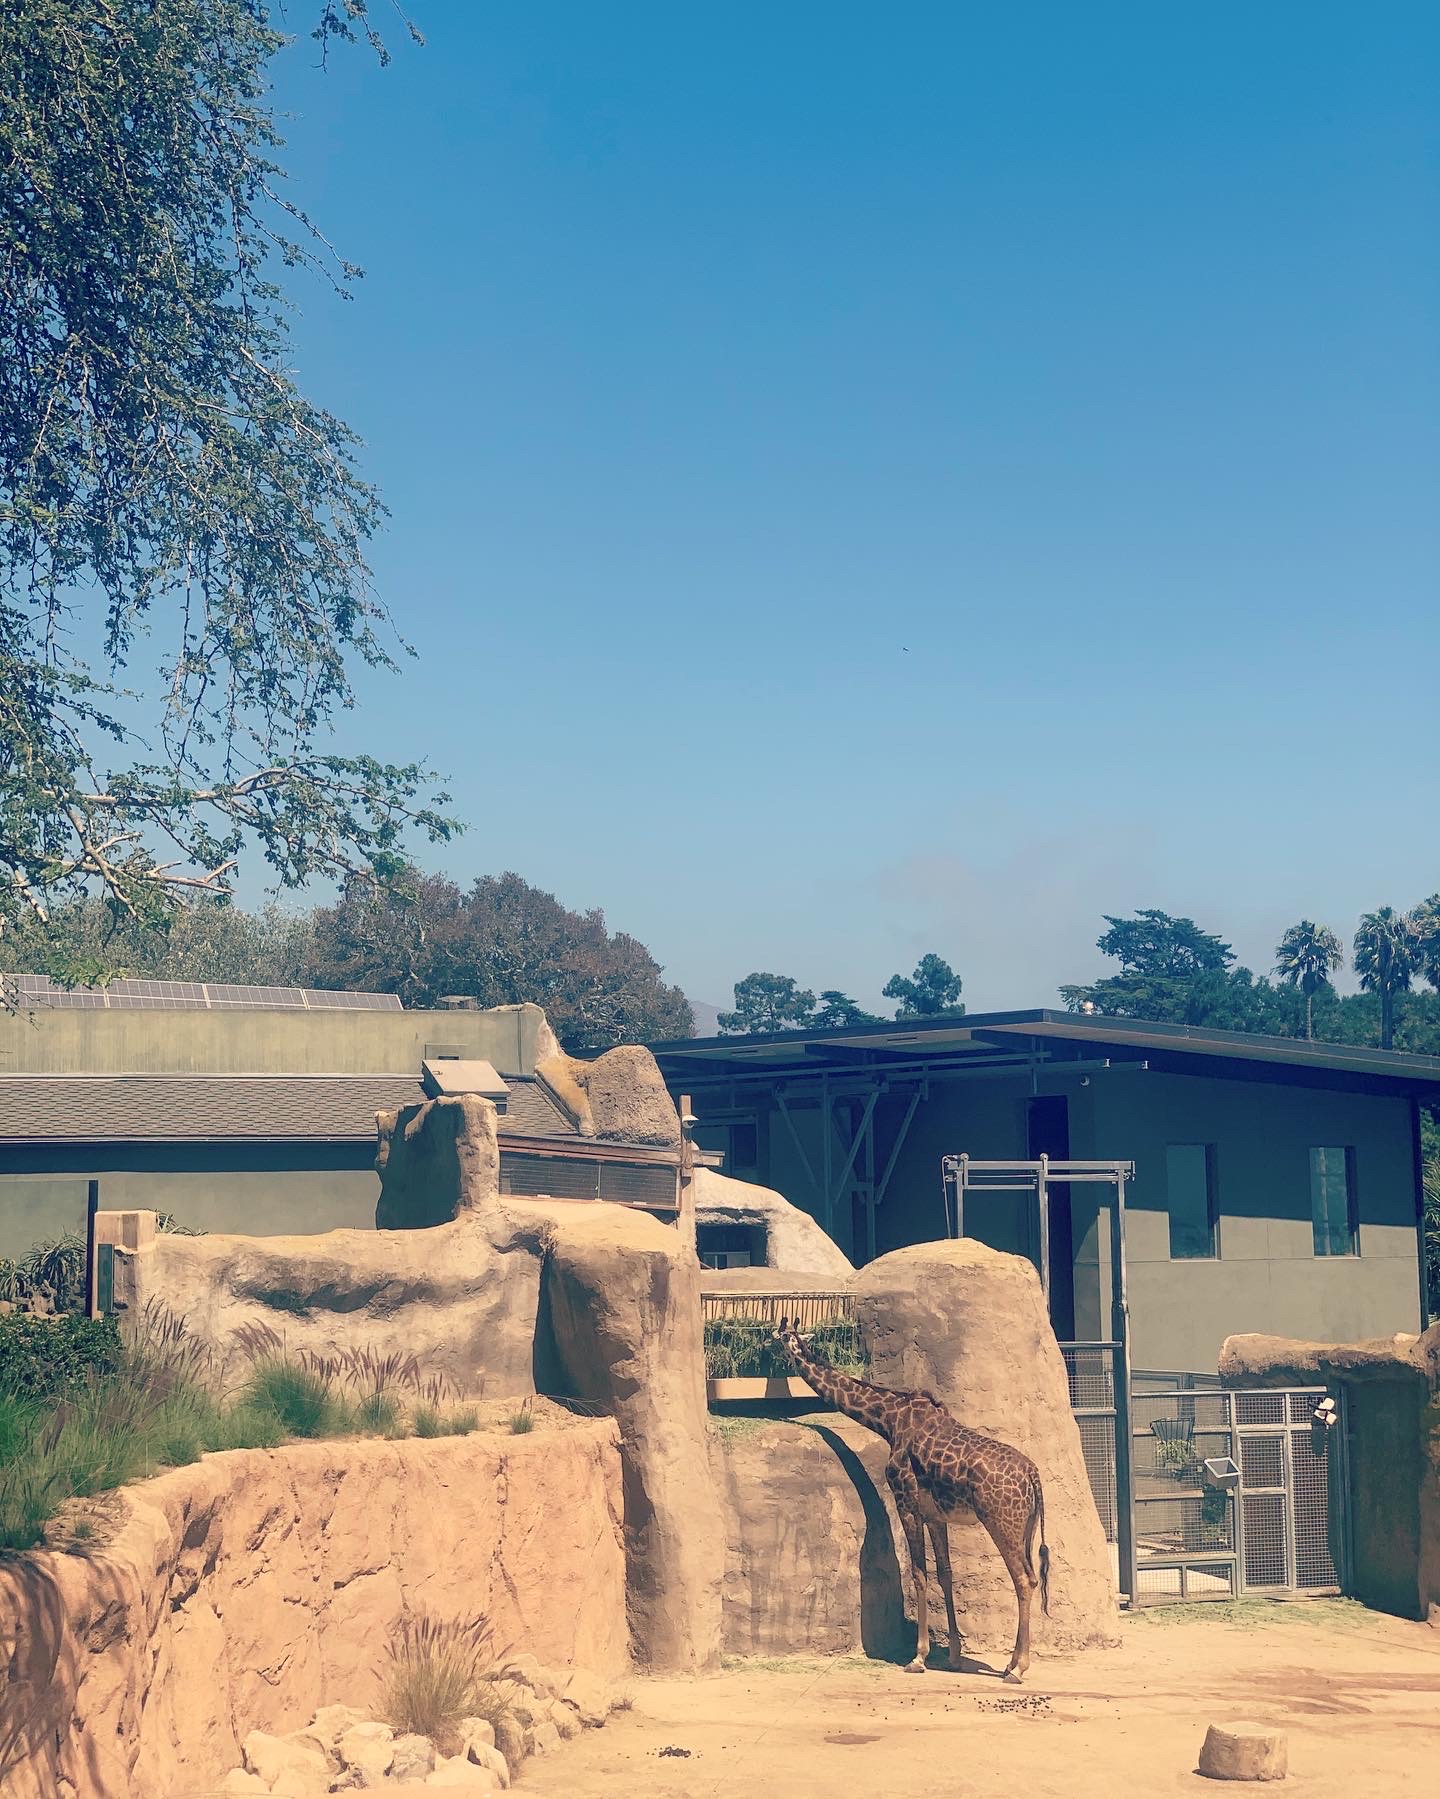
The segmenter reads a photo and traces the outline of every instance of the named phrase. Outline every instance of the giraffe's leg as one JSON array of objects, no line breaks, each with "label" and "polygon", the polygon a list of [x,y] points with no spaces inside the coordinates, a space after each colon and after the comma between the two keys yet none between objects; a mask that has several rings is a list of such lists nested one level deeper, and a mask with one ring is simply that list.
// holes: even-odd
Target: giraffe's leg
[{"label": "giraffe's leg", "polygon": [[913,1592],[917,1623],[917,1644],[915,1656],[905,1671],[922,1673],[926,1670],[929,1646],[927,1587],[925,1548],[925,1529],[919,1509],[919,1491],[907,1459],[900,1461],[893,1459],[887,1464],[886,1472],[906,1539],[911,1565]]},{"label": "giraffe's leg", "polygon": [[944,1521],[929,1526],[933,1546],[937,1580],[942,1589],[946,1605],[949,1635],[949,1665],[952,1670],[960,1670],[963,1657],[963,1640],[957,1620],[948,1537],[948,1526]]},{"label": "giraffe's leg", "polygon": [[1008,1539],[996,1540],[1015,1589],[1018,1611],[1016,1639],[1009,1664],[1005,1671],[1005,1679],[1017,1683],[1022,1680],[1029,1666],[1031,1609],[1036,1582],[1030,1572],[1022,1541]]}]

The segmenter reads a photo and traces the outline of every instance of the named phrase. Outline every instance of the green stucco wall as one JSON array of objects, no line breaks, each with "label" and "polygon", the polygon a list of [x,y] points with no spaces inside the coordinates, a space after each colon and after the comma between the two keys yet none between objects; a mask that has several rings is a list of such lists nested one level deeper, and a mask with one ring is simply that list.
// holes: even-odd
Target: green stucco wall
[{"label": "green stucco wall", "polygon": [[[230,1152],[196,1149],[192,1158],[167,1146],[137,1146],[78,1155],[26,1157],[27,1171],[15,1172],[16,1153],[0,1151],[8,1166],[0,1167],[0,1256],[15,1257],[37,1241],[51,1240],[68,1231],[84,1232],[88,1179],[99,1179],[101,1207],[114,1210],[147,1209],[171,1211],[180,1223],[200,1231],[257,1235],[310,1234],[342,1227],[373,1228],[379,1185],[368,1147],[324,1146],[318,1150],[275,1146],[240,1147]],[[36,1168],[44,1161],[66,1163],[62,1167]]]},{"label": "green stucco wall", "polygon": [[[1418,1329],[1419,1291],[1410,1113],[1407,1100],[1260,1080],[1226,1079],[1118,1067],[1082,1077],[1051,1070],[1040,1077],[1038,1093],[1064,1093],[1069,1107],[1070,1154],[1077,1159],[1132,1159],[1138,1172],[1127,1194],[1127,1258],[1133,1364],[1152,1368],[1214,1370],[1224,1337],[1249,1330],[1337,1342]],[[916,1112],[877,1218],[878,1252],[942,1235],[940,1159],[963,1151],[984,1159],[1026,1159],[1029,1077],[935,1080]],[[1214,1260],[1170,1260],[1165,1187],[1166,1145],[1173,1142],[1215,1145],[1220,1256]],[[1110,1216],[1103,1189],[1074,1187],[1072,1193],[1076,1337],[1109,1337],[1111,1329]],[[1308,1151],[1316,1145],[1348,1146],[1355,1152],[1360,1229],[1358,1256],[1318,1258],[1313,1254]],[[759,1089],[761,1180],[813,1212],[819,1204],[789,1127]],[[1038,1256],[1031,1209],[1020,1199],[993,1198],[971,1208],[966,1232],[1006,1251]],[[876,1107],[876,1163],[883,1169],[904,1112],[907,1092],[899,1083]],[[790,1109],[813,1169],[820,1167],[820,1113],[794,1098]],[[832,1233],[849,1255],[858,1256],[848,1216],[834,1219]]]},{"label": "green stucco wall", "polygon": [[26,1014],[0,1014],[0,1074],[29,1073],[394,1073],[417,1074],[425,1054],[446,1049],[491,1062],[503,1073],[532,1074],[543,1011],[533,1005],[470,1012],[380,1011],[37,1011]]}]

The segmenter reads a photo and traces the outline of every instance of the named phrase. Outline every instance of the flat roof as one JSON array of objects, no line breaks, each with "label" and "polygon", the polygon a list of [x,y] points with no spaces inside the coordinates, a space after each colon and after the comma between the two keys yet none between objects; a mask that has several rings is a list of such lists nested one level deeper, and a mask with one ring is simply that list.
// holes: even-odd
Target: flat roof
[{"label": "flat roof", "polygon": [[1205,1062],[1252,1062],[1306,1074],[1357,1075],[1407,1093],[1440,1092],[1440,1058],[1406,1052],[1066,1011],[1042,1009],[940,1016],[926,1019],[892,1021],[821,1031],[804,1030],[660,1041],[648,1045],[667,1074],[676,1079],[686,1072],[755,1070],[820,1071],[827,1065],[882,1065],[945,1058],[962,1065],[966,1055],[1019,1046],[1023,1040],[1045,1040],[1119,1051],[1129,1059],[1143,1059],[1148,1051],[1164,1057],[1167,1067],[1193,1059],[1197,1070]]}]

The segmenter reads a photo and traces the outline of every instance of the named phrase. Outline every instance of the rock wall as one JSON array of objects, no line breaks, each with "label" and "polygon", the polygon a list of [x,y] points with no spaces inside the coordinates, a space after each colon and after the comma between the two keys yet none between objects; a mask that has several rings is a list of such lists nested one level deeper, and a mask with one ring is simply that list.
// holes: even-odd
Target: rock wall
[{"label": "rock wall", "polygon": [[[876,1434],[836,1413],[820,1413],[792,1421],[739,1420],[718,1426],[712,1437],[712,1462],[726,1505],[726,1549],[723,1594],[723,1646],[727,1654],[746,1656],[865,1654],[884,1659],[907,1659],[914,1652],[914,1619],[907,1626],[904,1539],[884,1477],[887,1447]],[[957,1596],[967,1572],[956,1560]]]},{"label": "rock wall", "polygon": [[[851,1289],[871,1359],[870,1379],[882,1386],[932,1391],[962,1423],[1019,1448],[1036,1463],[1043,1483],[1047,1540],[1051,1551],[1050,1619],[1034,1608],[1034,1644],[1073,1648],[1118,1641],[1115,1581],[1109,1552],[1087,1478],[1064,1363],[1049,1321],[1037,1273],[1028,1259],[998,1252],[975,1240],[961,1239],[911,1246],[879,1258],[857,1273]],[[1013,1636],[1014,1596],[1009,1577],[981,1525],[975,1523],[950,1529],[954,1567],[966,1566],[965,1602],[977,1630]]]},{"label": "rock wall", "polygon": [[424,1441],[340,1441],[220,1454],[121,1492],[125,1521],[112,1542],[88,1555],[41,1553],[0,1563],[0,1788],[8,1799],[177,1799],[218,1783],[251,1728],[281,1733],[305,1724],[323,1703],[367,1704],[376,1693],[378,1657],[405,1610],[492,1619],[498,1644],[533,1654],[548,1667],[577,1667],[611,1679],[627,1667],[621,1468],[615,1426],[607,1420],[519,1437],[475,1436]]},{"label": "rock wall", "polygon": [[726,1176],[706,1167],[696,1168],[691,1185],[697,1224],[763,1225],[766,1235],[766,1267],[774,1271],[827,1278],[837,1287],[847,1286],[855,1271],[851,1263],[831,1237],[810,1214],[791,1204],[779,1192]]},{"label": "rock wall", "polygon": [[[1348,1507],[1349,1558],[1347,1591],[1375,1609],[1440,1623],[1440,1323],[1425,1333],[1349,1344],[1326,1344],[1245,1333],[1225,1340],[1218,1367],[1228,1387],[1325,1386],[1333,1393],[1344,1393],[1348,1452],[1343,1462],[1329,1457],[1332,1536]],[[1345,1546],[1337,1537],[1330,1545],[1336,1568],[1346,1569]],[[1348,1490],[1338,1491],[1342,1466],[1348,1477]]]},{"label": "rock wall", "polygon": [[709,1468],[699,1269],[691,1244],[646,1214],[609,1207],[556,1208],[553,1214],[539,1328],[539,1360],[548,1390],[597,1402],[613,1412],[621,1430],[628,1574],[627,1603],[632,1648],[638,1662],[655,1670],[701,1672],[719,1661],[724,1520]]}]

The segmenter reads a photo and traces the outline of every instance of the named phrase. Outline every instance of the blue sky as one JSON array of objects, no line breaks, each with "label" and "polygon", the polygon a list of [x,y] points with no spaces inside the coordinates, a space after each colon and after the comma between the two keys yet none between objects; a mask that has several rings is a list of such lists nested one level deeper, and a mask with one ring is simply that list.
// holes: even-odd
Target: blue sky
[{"label": "blue sky", "polygon": [[288,52],[279,72],[296,193],[367,276],[348,305],[298,280],[297,360],[306,388],[357,427],[394,519],[374,558],[383,594],[420,656],[397,681],[366,681],[346,741],[445,770],[470,830],[442,861],[459,878],[510,867],[641,937],[691,995],[714,1002],[757,966],[876,1002],[886,977],[935,948],[963,974],[971,1007],[1054,1003],[1056,982],[1098,973],[1101,914],[1148,904],[1190,913],[1265,968],[1280,928],[1304,913],[1349,933],[1360,910],[1440,888],[1434,821],[1440,555],[1440,12],[1432,4],[980,5],[413,3],[429,44],[378,70],[365,53]]}]

